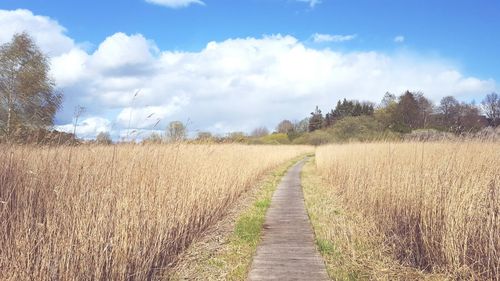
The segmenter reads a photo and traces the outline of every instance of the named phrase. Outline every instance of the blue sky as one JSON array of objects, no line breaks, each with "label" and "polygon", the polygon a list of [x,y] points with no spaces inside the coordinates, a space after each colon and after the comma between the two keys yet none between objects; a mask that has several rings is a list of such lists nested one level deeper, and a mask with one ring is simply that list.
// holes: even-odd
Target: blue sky
[{"label": "blue sky", "polygon": [[[123,130],[123,116],[131,111],[138,118],[153,110],[161,117],[161,126],[173,119],[190,120],[196,130],[210,130],[221,133],[231,130],[249,131],[254,126],[264,125],[270,127],[282,118],[297,119],[306,117],[316,103],[326,108],[342,97],[378,101],[385,91],[422,90],[436,102],[445,95],[454,95],[463,100],[481,100],[486,93],[499,89],[496,81],[500,81],[500,16],[500,1],[419,1],[275,0],[200,0],[52,1],[27,0],[1,0],[0,24],[5,27],[0,33],[0,44],[8,40],[12,33],[27,30],[53,58],[54,76],[67,95],[63,111],[59,113],[56,122],[62,127],[70,123],[73,108],[77,103],[86,106],[89,129],[82,128],[90,136],[100,130],[113,130],[119,136]],[[122,97],[138,90],[145,92],[141,100]],[[247,111],[238,101],[254,105],[253,111]],[[156,128],[140,125],[138,120],[137,129],[148,131]],[[187,4],[181,7],[171,7],[174,2]],[[273,118],[261,117],[276,111]]]},{"label": "blue sky", "polygon": [[492,0],[472,1],[457,0],[449,1],[384,0],[380,1],[366,0],[325,0],[311,8],[308,3],[290,0],[204,0],[205,5],[194,4],[186,8],[162,8],[141,0],[107,1],[90,0],[79,1],[2,0],[0,8],[5,9],[26,8],[37,14],[49,16],[64,25],[68,30],[67,34],[78,41],[97,44],[111,34],[120,31],[130,34],[139,33],[153,39],[161,49],[199,50],[212,40],[220,41],[228,38],[243,37],[258,37],[264,34],[288,34],[305,40],[315,33],[344,34],[357,34],[359,39],[342,47],[347,49],[392,51],[400,46],[392,44],[395,36],[401,35],[405,37],[405,47],[423,52],[446,56],[461,63],[468,74],[500,79],[500,57],[497,52],[500,48],[500,2]]}]

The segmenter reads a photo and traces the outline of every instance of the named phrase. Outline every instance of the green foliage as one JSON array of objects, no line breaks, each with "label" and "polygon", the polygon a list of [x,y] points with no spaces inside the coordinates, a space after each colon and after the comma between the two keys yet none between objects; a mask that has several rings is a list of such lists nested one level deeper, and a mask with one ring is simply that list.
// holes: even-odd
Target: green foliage
[{"label": "green foliage", "polygon": [[238,221],[235,228],[235,233],[238,238],[248,243],[257,244],[260,236],[261,231],[261,227],[264,221],[264,216],[256,216],[252,215],[250,216],[245,216],[241,218]]},{"label": "green foliage", "polygon": [[245,133],[241,132],[233,132],[228,134],[227,139],[228,142],[232,142],[243,143],[248,141],[248,138]]},{"label": "green foliage", "polygon": [[274,134],[268,135],[260,138],[261,143],[266,144],[289,144],[291,143],[287,134],[281,133],[276,133]]},{"label": "green foliage", "polygon": [[385,105],[379,108],[374,111],[374,118],[381,124],[384,129],[391,129],[395,122],[396,115],[395,114],[397,106],[397,102],[393,101],[388,101]]},{"label": "green foliage", "polygon": [[313,132],[303,134],[293,140],[293,144],[301,144],[320,145],[328,143],[346,142],[353,141],[391,140],[399,139],[399,134],[393,132],[385,129],[381,123],[371,116],[359,116],[355,117],[346,117],[338,121],[330,128],[326,130],[317,130]]},{"label": "green foliage", "polygon": [[337,251],[333,242],[325,239],[317,239],[316,243],[318,247],[318,249],[322,255],[333,255],[337,254],[338,255]]},{"label": "green foliage", "polygon": [[321,129],[323,127],[324,119],[324,118],[321,111],[317,105],[316,108],[314,112],[311,112],[311,116],[309,120],[309,124],[308,131],[311,132]]},{"label": "green foliage", "polygon": [[373,104],[365,102],[361,103],[356,100],[350,100],[344,99],[342,102],[339,100],[334,110],[331,110],[331,112],[326,114],[325,118],[324,127],[329,127],[337,121],[350,116],[361,116],[366,115],[370,116],[374,114],[374,109]]},{"label": "green foliage", "polygon": [[336,142],[355,141],[369,141],[374,140],[385,139],[389,138],[392,139],[396,137],[396,134],[385,131],[381,123],[377,121],[374,117],[368,116],[358,116],[356,117],[347,117],[337,122],[329,131],[334,137]]},{"label": "green foliage", "polygon": [[294,139],[293,144],[301,144],[320,145],[328,143],[333,142],[333,136],[326,131],[322,130],[318,130],[308,133],[306,133]]}]

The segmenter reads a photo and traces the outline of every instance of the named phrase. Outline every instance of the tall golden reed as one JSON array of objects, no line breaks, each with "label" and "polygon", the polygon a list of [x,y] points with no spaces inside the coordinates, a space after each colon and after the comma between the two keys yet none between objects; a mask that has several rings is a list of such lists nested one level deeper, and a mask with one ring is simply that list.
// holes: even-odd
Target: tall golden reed
[{"label": "tall golden reed", "polygon": [[331,145],[318,148],[316,159],[318,169],[331,185],[332,191],[338,193],[347,207],[362,212],[368,220],[372,220],[378,224],[378,228],[385,236],[387,244],[393,248],[395,256],[404,264],[413,266],[430,271],[443,272],[458,278],[494,279],[500,277],[500,143],[473,141],[459,142],[409,143],[386,143]]},{"label": "tall golden reed", "polygon": [[145,146],[124,145],[103,147],[95,146],[45,148],[0,146],[0,280],[143,280],[152,279],[166,267],[175,260],[177,254],[181,251],[208,226],[221,218],[236,198],[258,181],[261,176],[278,165],[299,155],[311,151],[310,147],[274,146],[215,145],[167,145]]}]

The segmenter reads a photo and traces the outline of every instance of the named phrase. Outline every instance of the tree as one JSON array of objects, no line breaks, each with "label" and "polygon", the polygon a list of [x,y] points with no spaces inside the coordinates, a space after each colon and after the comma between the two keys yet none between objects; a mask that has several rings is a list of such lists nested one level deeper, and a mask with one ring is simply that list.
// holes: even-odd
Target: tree
[{"label": "tree", "polygon": [[305,118],[299,121],[294,122],[294,132],[298,134],[306,133],[308,131],[309,123],[309,118]]},{"label": "tree", "polygon": [[380,104],[374,112],[374,116],[377,121],[381,123],[384,129],[395,129],[397,122],[397,108],[398,104],[397,99],[395,95],[388,92],[386,92]]},{"label": "tree", "polygon": [[252,137],[261,137],[269,135],[269,130],[265,127],[258,127],[254,129],[251,134]]},{"label": "tree", "polygon": [[415,93],[414,96],[417,102],[418,109],[419,113],[418,117],[416,121],[416,126],[419,128],[427,128],[430,122],[431,117],[434,112],[434,107],[431,101],[426,98],[422,93]]},{"label": "tree", "polygon": [[398,103],[396,109],[396,131],[405,132],[413,130],[418,128],[418,121],[420,117],[420,112],[419,103],[416,98],[414,93],[407,91],[399,97]]},{"label": "tree", "polygon": [[490,125],[495,127],[499,125],[500,125],[500,98],[497,93],[493,92],[493,93],[488,94],[482,102],[482,108],[490,122]]},{"label": "tree", "polygon": [[55,85],[49,76],[49,64],[47,56],[41,52],[31,37],[26,33],[15,34],[10,42],[0,46],[0,130],[9,137],[16,128],[45,128],[52,125],[55,114],[61,105],[62,99],[62,95],[55,90]]},{"label": "tree", "polygon": [[372,103],[366,102],[361,103],[356,100],[349,100],[345,99],[342,101],[338,101],[335,108],[325,115],[324,123],[324,127],[330,127],[340,120],[346,117],[355,116],[363,116],[365,115],[370,116],[374,114],[374,107]]},{"label": "tree", "polygon": [[96,142],[99,144],[103,145],[107,145],[112,144],[112,140],[110,135],[109,132],[100,132],[96,137]]},{"label": "tree", "polygon": [[143,143],[150,144],[161,144],[162,142],[162,137],[159,133],[155,132],[153,132],[143,140]]},{"label": "tree", "polygon": [[230,142],[235,142],[242,143],[247,141],[247,137],[245,133],[243,132],[230,132],[229,134],[228,132],[227,140]]},{"label": "tree", "polygon": [[311,116],[309,120],[309,124],[308,128],[309,132],[313,132],[314,131],[322,128],[323,126],[324,119],[321,111],[317,105],[315,111],[311,113]]},{"label": "tree", "polygon": [[441,99],[440,104],[438,108],[438,113],[440,114],[439,121],[439,125],[446,127],[447,130],[451,131],[455,131],[459,121],[460,115],[460,109],[461,105],[453,96],[448,96]]},{"label": "tree", "polygon": [[291,121],[287,120],[283,120],[278,124],[276,128],[276,132],[279,133],[287,134],[293,131],[294,129],[294,125]]},{"label": "tree", "polygon": [[179,142],[185,140],[187,136],[186,127],[182,122],[178,121],[171,121],[167,127],[166,132],[167,141],[172,142]]},{"label": "tree", "polygon": [[207,141],[213,139],[212,133],[208,132],[198,132],[197,137],[196,139],[200,141]]},{"label": "tree", "polygon": [[469,104],[463,103],[460,106],[460,114],[458,122],[458,126],[456,132],[457,133],[463,133],[476,132],[485,126],[481,120],[480,109],[473,104]]},{"label": "tree", "polygon": [[389,92],[386,92],[384,96],[381,101],[380,107],[385,108],[391,105],[392,104],[397,103],[397,99],[395,95]]}]

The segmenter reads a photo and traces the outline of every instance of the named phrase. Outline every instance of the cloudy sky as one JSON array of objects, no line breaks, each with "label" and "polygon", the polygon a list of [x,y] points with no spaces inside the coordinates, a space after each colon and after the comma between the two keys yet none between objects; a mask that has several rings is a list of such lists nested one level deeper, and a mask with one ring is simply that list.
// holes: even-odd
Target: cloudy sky
[{"label": "cloudy sky", "polygon": [[267,126],[270,130],[282,119],[298,120],[308,116],[315,106],[328,110],[342,97],[377,102],[388,91],[398,94],[406,90],[422,91],[436,103],[444,96],[452,95],[463,101],[480,101],[486,94],[499,89],[500,73],[499,3],[493,0],[476,1],[318,0],[133,0],[120,1],[73,0],[1,0],[0,5],[0,44],[9,41],[15,32],[28,31],[51,58],[52,75],[65,97],[63,109],[56,116],[57,129],[70,130],[76,105],[87,108],[77,129],[80,137],[93,138],[98,132],[109,131],[116,139],[132,131],[143,136],[154,130],[163,129],[171,120],[180,120],[187,123],[191,132],[206,131],[222,134],[231,131],[249,131],[258,126]]}]

